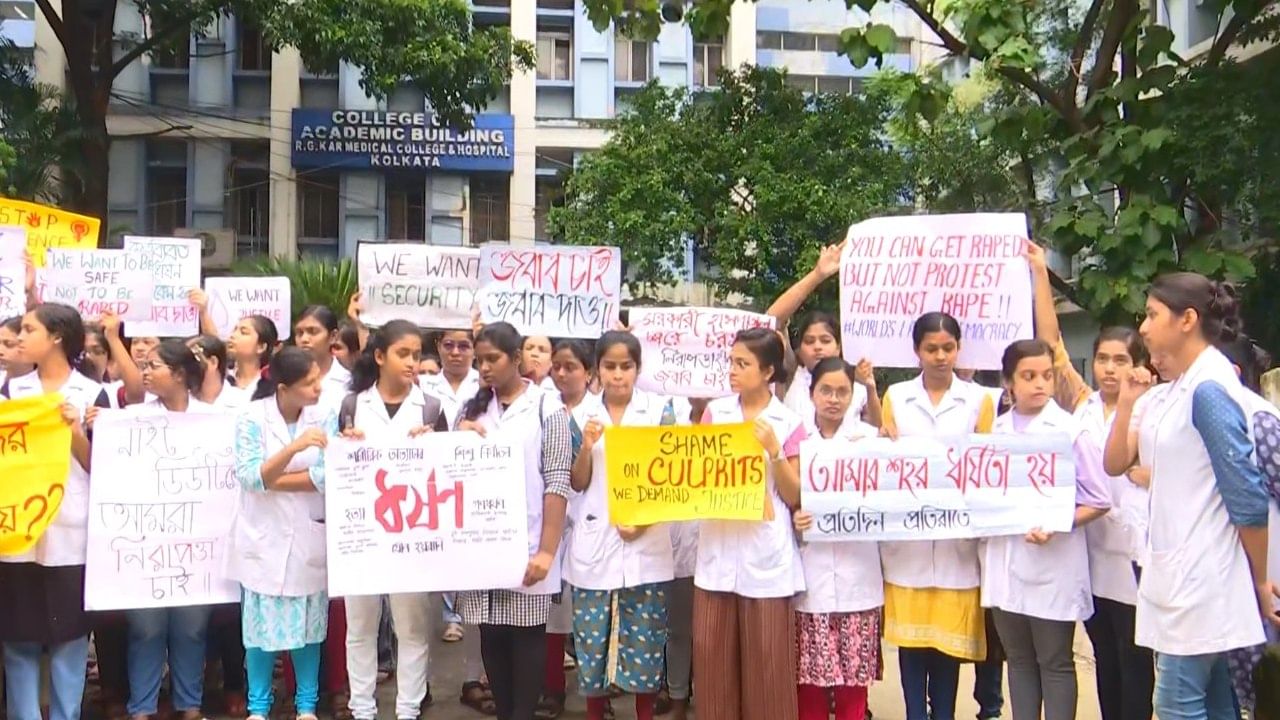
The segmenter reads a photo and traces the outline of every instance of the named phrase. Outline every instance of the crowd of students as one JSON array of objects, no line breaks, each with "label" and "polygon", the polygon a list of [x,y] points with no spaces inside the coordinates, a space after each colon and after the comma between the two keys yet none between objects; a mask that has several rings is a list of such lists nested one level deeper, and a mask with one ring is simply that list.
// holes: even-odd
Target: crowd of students
[{"label": "crowd of students", "polygon": [[[73,438],[66,499],[55,521],[29,554],[0,558],[0,619],[7,720],[41,720],[41,660],[49,662],[49,720],[78,719],[92,641],[108,718],[156,716],[165,676],[173,710],[187,720],[203,718],[206,662],[221,664],[225,697],[220,712],[262,720],[272,713],[279,655],[287,654],[293,713],[312,720],[326,695],[337,718],[371,720],[379,714],[374,692],[394,637],[397,720],[430,716],[430,634],[439,626],[466,649],[461,701],[480,713],[515,720],[559,716],[565,706],[565,647],[571,648],[590,719],[608,718],[621,694],[632,695],[637,718],[687,718],[695,684],[701,720],[863,719],[870,685],[883,677],[882,642],[896,646],[907,720],[954,720],[960,665],[974,663],[981,718],[1002,716],[1005,666],[1014,720],[1075,718],[1078,696],[1073,641],[1082,621],[1094,648],[1102,719],[1232,718],[1253,707],[1252,671],[1275,623],[1270,523],[1280,491],[1280,412],[1256,394],[1260,360],[1240,328],[1231,289],[1195,274],[1161,276],[1150,288],[1141,328],[1104,328],[1093,345],[1093,390],[1072,366],[1058,329],[1043,251],[1028,245],[1035,292],[1036,339],[1014,341],[1004,353],[999,392],[978,385],[956,362],[964,339],[957,319],[936,311],[920,316],[910,335],[921,373],[880,393],[871,364],[841,360],[839,322],[822,312],[792,326],[792,315],[839,266],[840,246],[825,248],[813,270],[768,309],[786,331],[741,330],[729,350],[730,396],[711,399],[661,397],[636,389],[642,346],[624,327],[589,342],[522,336],[508,323],[430,333],[402,320],[371,330],[360,325],[357,295],[343,324],[328,307],[307,307],[293,321],[291,344],[282,347],[270,319],[245,317],[225,342],[214,334],[198,290],[202,334],[192,338],[123,338],[118,317],[87,325],[73,308],[45,302],[0,325],[4,399],[60,392]],[[521,588],[445,593],[439,624],[427,593],[330,599],[325,582],[324,449],[328,439],[447,431],[507,434],[525,455],[526,477],[510,478],[528,497],[529,560]],[[227,574],[244,588],[239,607],[187,607],[95,614],[83,610],[92,427],[100,409],[234,414],[239,507],[228,541]],[[814,518],[802,508],[798,461],[805,438],[944,437],[984,432],[1068,435],[1076,467],[1074,529],[976,540],[804,543]],[[769,519],[618,526],[608,523],[604,430],[610,426],[751,423],[765,454]]]}]

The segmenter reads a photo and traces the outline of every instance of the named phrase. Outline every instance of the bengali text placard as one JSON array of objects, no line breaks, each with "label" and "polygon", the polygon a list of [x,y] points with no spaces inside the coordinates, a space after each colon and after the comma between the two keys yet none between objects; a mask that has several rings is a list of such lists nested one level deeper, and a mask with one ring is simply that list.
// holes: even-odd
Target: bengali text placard
[{"label": "bengali text placard", "polygon": [[483,323],[509,322],[525,335],[541,335],[553,337],[596,338],[616,326],[619,317],[621,296],[621,251],[615,247],[574,247],[552,246],[519,247],[502,244],[481,247],[479,307]]},{"label": "bengali text placard", "polygon": [[728,378],[730,350],[736,333],[743,329],[758,327],[774,328],[776,323],[772,316],[732,309],[696,307],[674,307],[670,308],[631,308],[629,312],[630,327],[641,344],[643,361],[637,384],[643,390],[670,396],[715,398],[731,394]]},{"label": "bengali text placard", "polygon": [[38,541],[60,510],[65,495],[67,475],[70,469],[71,430],[61,417],[62,396],[57,393],[0,402],[0,475],[4,480],[0,484],[0,555],[14,555],[26,552]]}]

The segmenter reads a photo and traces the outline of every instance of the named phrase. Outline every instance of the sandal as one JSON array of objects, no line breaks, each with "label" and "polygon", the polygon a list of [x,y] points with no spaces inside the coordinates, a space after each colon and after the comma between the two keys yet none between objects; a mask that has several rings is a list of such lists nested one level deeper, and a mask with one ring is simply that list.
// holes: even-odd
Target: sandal
[{"label": "sandal", "polygon": [[544,693],[540,699],[534,714],[535,720],[556,720],[564,713],[566,696],[563,694],[550,694]]},{"label": "sandal", "polygon": [[672,708],[672,700],[666,687],[663,687],[657,694],[654,705],[654,715],[666,715],[670,713]]},{"label": "sandal", "polygon": [[491,694],[486,686],[482,682],[471,681],[463,683],[460,699],[460,703],[486,716],[496,716],[496,705]]},{"label": "sandal", "polygon": [[336,692],[332,694],[330,701],[330,709],[334,720],[353,720],[353,716],[349,707],[350,699],[349,693],[345,692]]},{"label": "sandal", "polygon": [[464,630],[461,624],[450,622],[447,626],[442,635],[442,640],[447,643],[454,643],[460,641],[464,638]]}]

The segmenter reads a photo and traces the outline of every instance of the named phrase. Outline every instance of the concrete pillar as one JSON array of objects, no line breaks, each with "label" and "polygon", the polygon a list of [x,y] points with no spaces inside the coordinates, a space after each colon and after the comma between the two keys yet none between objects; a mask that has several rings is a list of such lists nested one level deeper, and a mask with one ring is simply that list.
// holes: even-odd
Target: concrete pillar
[{"label": "concrete pillar", "polygon": [[729,33],[726,39],[726,61],[729,67],[735,70],[744,64],[756,64],[756,3],[737,2],[732,7],[730,18]]},{"label": "concrete pillar", "polygon": [[300,105],[301,97],[300,76],[302,65],[299,52],[294,48],[285,48],[273,55],[271,81],[271,119],[269,169],[270,204],[269,251],[272,256],[296,257],[299,226],[296,174],[292,166],[291,111]]},{"label": "concrete pillar", "polygon": [[[514,73],[510,87],[510,111],[514,118],[514,164],[510,185],[509,208],[509,236],[512,244],[532,245],[535,234],[534,208],[536,203],[536,149],[535,137],[537,88],[535,70]],[[514,39],[535,42],[537,33],[536,4],[533,0],[513,0],[511,7],[511,31]]]}]

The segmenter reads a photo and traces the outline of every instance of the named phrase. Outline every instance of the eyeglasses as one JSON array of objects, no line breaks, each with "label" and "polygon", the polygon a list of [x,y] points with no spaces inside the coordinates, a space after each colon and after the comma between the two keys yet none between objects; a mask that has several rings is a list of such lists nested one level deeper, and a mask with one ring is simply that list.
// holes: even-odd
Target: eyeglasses
[{"label": "eyeglasses", "polygon": [[820,386],[816,391],[816,395],[823,399],[848,400],[851,396],[851,390],[843,388],[832,388],[828,386]]},{"label": "eyeglasses", "polygon": [[446,352],[456,352],[465,353],[471,351],[473,347],[472,342],[447,340],[441,342],[441,348]]},{"label": "eyeglasses", "polygon": [[167,366],[163,361],[157,360],[146,362],[144,362],[141,369],[155,372],[167,368]]}]

